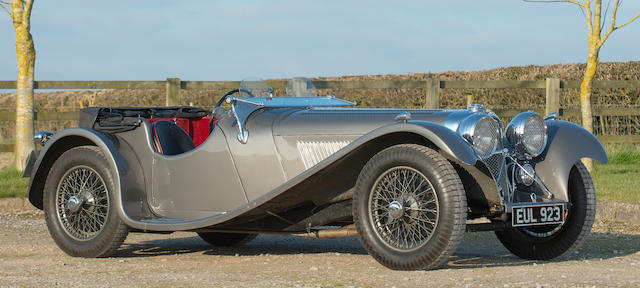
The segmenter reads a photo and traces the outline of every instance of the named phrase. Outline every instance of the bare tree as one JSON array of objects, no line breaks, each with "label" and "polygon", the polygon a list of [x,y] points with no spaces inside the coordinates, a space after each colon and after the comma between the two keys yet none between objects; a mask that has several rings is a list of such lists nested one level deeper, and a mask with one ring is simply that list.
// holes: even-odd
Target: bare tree
[{"label": "bare tree", "polygon": [[34,0],[12,0],[8,2],[0,0],[0,7],[11,17],[16,35],[16,49],[18,74],[16,92],[17,97],[16,104],[15,149],[14,147],[16,169],[20,170],[24,169],[25,161],[31,151],[35,148],[32,139],[34,128],[33,122],[34,90],[34,73],[36,54],[33,40],[30,30],[30,18]]},{"label": "bare tree", "polygon": [[[603,12],[602,0],[522,0],[526,2],[532,2],[553,3],[562,2],[577,5],[582,11],[585,18],[588,30],[588,50],[587,65],[580,88],[580,95],[582,126],[590,132],[593,133],[591,101],[593,82],[599,62],[599,51],[612,32],[625,26],[633,22],[640,17],[640,13],[622,24],[618,25],[616,17],[622,0],[616,0],[612,7],[611,18],[608,28],[605,27],[607,23],[606,18],[612,3],[608,1]],[[589,159],[585,159],[585,164],[590,172],[593,170],[593,160]]]}]

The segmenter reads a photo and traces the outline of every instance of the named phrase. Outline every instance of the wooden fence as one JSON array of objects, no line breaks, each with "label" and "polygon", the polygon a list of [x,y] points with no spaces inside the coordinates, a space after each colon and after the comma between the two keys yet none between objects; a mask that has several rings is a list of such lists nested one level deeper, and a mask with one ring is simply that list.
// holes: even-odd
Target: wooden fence
[{"label": "wooden fence", "polygon": [[[487,81],[444,81],[437,78],[431,78],[424,80],[374,80],[336,81],[318,80],[313,82],[317,89],[385,89],[389,88],[414,89],[425,89],[424,107],[428,109],[440,109],[440,89],[508,89],[512,88],[545,89],[546,93],[546,105],[544,110],[536,111],[545,115],[552,112],[560,112],[560,89],[577,89],[580,85],[579,80],[564,80],[552,78],[536,81],[503,80]],[[236,89],[239,85],[240,81],[182,81],[178,78],[167,78],[166,81],[38,81],[34,83],[36,89],[162,89],[166,91],[166,106],[183,105],[179,96],[180,90],[217,89]],[[605,108],[601,107],[594,107],[593,116],[640,116],[640,108],[626,107]],[[634,89],[640,89],[640,80],[624,80],[594,81],[594,88],[605,89],[625,88]],[[78,120],[78,112],[49,112],[41,111],[35,113],[35,120]],[[640,143],[640,135],[605,135],[597,137],[603,142],[624,143]],[[519,109],[493,109],[496,113],[502,117],[510,118],[523,111]],[[276,89],[285,89],[287,80],[266,80],[269,86]],[[0,121],[15,121],[15,112],[0,112]],[[0,81],[0,89],[16,89],[16,81]],[[561,114],[565,116],[579,116],[581,111],[577,108],[563,110]],[[13,152],[13,144],[0,144],[0,152]]]}]

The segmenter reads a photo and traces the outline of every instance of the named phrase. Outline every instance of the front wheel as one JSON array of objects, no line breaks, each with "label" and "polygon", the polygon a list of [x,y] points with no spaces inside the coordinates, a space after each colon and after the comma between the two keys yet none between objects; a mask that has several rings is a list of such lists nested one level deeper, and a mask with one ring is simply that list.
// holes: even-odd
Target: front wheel
[{"label": "front wheel", "polygon": [[564,258],[569,256],[580,247],[582,243],[590,232],[595,218],[596,206],[595,189],[588,170],[581,162],[577,162],[570,172],[568,185],[570,206],[565,223],[557,225],[547,225],[531,228],[522,228],[495,232],[499,240],[510,252],[524,259],[537,260],[549,260],[555,258]]},{"label": "front wheel", "polygon": [[49,232],[56,243],[62,250],[71,256],[82,257],[107,257],[114,253],[123,242],[128,233],[128,228],[120,219],[113,204],[117,200],[114,192],[115,184],[115,177],[103,153],[97,146],[81,146],[69,150],[60,156],[52,166],[46,180],[44,190],[44,206],[45,218]]},{"label": "front wheel", "polygon": [[353,216],[362,244],[372,257],[384,266],[396,270],[412,270],[436,268],[444,264],[455,250],[462,239],[466,223],[466,197],[460,178],[451,164],[434,150],[420,145],[396,145],[377,153],[365,166],[357,179],[353,203]]}]

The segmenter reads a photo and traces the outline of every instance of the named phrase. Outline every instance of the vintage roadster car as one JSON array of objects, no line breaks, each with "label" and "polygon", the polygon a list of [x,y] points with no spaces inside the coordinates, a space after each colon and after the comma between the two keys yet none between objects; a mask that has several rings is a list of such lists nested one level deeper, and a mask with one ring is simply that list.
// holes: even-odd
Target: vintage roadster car
[{"label": "vintage roadster car", "polygon": [[587,157],[606,163],[607,156],[602,146],[594,136],[579,126],[559,119],[555,113],[544,118],[532,111],[520,113],[504,127],[496,114],[475,104],[463,110],[383,109],[353,108],[355,104],[332,96],[316,97],[310,81],[295,79],[288,85],[289,97],[275,97],[272,90],[255,88],[263,84],[243,82],[240,87],[225,94],[212,111],[191,107],[92,107],[81,110],[79,126],[55,133],[39,132],[34,138],[44,147],[31,155],[24,174],[30,178],[29,199],[34,206],[44,210],[49,231],[58,246],[70,256],[103,257],[113,254],[123,242],[129,232],[152,232],[193,231],[212,245],[232,245],[242,243],[261,233],[282,233],[319,237],[359,236],[364,247],[381,265],[400,270],[430,269],[443,265],[459,244],[465,231],[493,231],[505,247],[519,257],[530,259],[549,259],[570,255],[578,248],[590,231],[595,215],[595,190],[588,171],[580,160]]}]

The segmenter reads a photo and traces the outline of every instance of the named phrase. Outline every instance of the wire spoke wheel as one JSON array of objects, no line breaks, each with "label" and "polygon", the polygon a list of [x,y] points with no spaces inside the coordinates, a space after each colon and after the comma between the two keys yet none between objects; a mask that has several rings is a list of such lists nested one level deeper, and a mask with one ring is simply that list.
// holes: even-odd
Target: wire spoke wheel
[{"label": "wire spoke wheel", "polygon": [[436,228],[439,216],[438,199],[432,184],[422,173],[413,168],[405,166],[398,166],[387,170],[380,175],[373,186],[369,198],[370,220],[374,225],[376,235],[390,248],[402,252],[410,252],[419,249],[428,242]]},{"label": "wire spoke wheel", "polygon": [[107,257],[113,254],[121,245],[127,236],[129,228],[120,218],[114,204],[117,204],[117,180],[107,158],[101,149],[95,146],[79,146],[70,149],[62,154],[53,164],[50,169],[45,182],[43,192],[43,206],[45,214],[45,221],[50,234],[58,246],[68,255],[76,257]]},{"label": "wire spoke wheel", "polygon": [[360,173],[355,189],[353,201],[353,216],[362,244],[372,257],[386,267],[397,270],[433,269],[444,265],[455,250],[464,235],[466,220],[466,198],[464,188],[458,175],[451,163],[436,151],[427,147],[415,144],[400,144],[385,149],[379,152],[370,159]]},{"label": "wire spoke wheel", "polygon": [[58,183],[56,191],[56,199],[55,204],[58,220],[66,233],[72,238],[79,241],[85,241],[93,239],[103,230],[109,214],[109,194],[104,181],[98,172],[92,168],[84,165],[80,165],[71,168],[65,173]]}]

